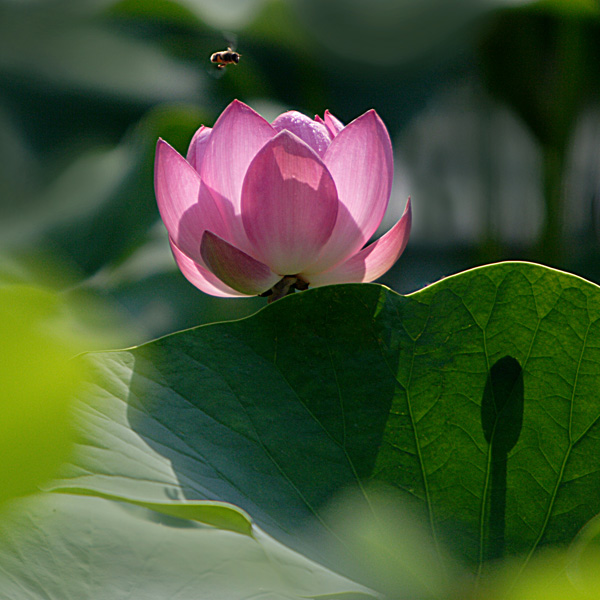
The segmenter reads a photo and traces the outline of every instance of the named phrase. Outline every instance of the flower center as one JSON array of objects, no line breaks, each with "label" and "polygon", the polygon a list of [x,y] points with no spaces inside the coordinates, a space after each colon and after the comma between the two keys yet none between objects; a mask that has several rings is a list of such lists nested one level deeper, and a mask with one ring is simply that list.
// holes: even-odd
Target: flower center
[{"label": "flower center", "polygon": [[262,297],[268,297],[268,303],[271,303],[278,299],[295,292],[296,290],[301,291],[308,289],[309,283],[305,281],[298,275],[286,275],[270,289],[259,295]]}]

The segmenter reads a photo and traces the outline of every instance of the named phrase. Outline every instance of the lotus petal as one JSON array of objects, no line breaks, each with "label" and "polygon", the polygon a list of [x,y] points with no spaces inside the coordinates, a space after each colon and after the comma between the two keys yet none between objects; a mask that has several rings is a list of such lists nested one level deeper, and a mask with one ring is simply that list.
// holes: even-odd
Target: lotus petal
[{"label": "lotus petal", "polygon": [[327,271],[306,277],[311,287],[316,287],[329,284],[359,282],[371,282],[378,278],[391,268],[403,252],[408,241],[411,225],[411,207],[409,199],[402,217],[386,234],[350,258],[345,262]]},{"label": "lotus petal", "polygon": [[343,123],[333,115],[331,114],[329,110],[326,110],[324,114],[324,122],[327,127],[334,138],[340,132],[344,127]]},{"label": "lotus petal", "polygon": [[196,260],[200,259],[200,241],[204,230],[209,229],[223,236],[228,236],[228,228],[213,196],[203,185],[197,172],[184,158],[167,143],[160,138],[157,145],[155,161],[155,191],[160,214],[170,236],[179,248],[189,256]]},{"label": "lotus petal", "polygon": [[196,132],[191,140],[186,159],[194,167],[197,172],[200,172],[206,146],[212,131],[210,127],[201,126]]},{"label": "lotus petal", "polygon": [[201,170],[201,176],[206,185],[231,206],[231,214],[240,215],[241,191],[244,177],[251,161],[262,146],[275,135],[275,131],[265,119],[245,104],[235,100],[225,110],[216,121],[204,152]]},{"label": "lotus petal", "polygon": [[333,137],[325,125],[314,120],[296,111],[288,111],[275,119],[272,124],[273,128],[277,131],[287,130],[293,133],[301,139],[321,157],[324,155],[331,142]]},{"label": "lotus petal", "polygon": [[290,275],[298,273],[315,261],[331,234],[337,217],[338,202],[335,184],[329,172],[314,151],[294,134],[284,129],[263,147],[249,166],[242,190],[242,219],[247,235],[255,250],[254,255],[280,275]]},{"label": "lotus petal", "polygon": [[310,268],[312,272],[327,270],[345,260],[361,249],[374,233],[381,222],[385,213],[390,196],[393,176],[393,159],[391,143],[385,127],[375,112],[371,110],[349,124],[335,137],[324,157],[324,161],[335,181],[339,199],[346,209],[338,211],[338,219],[329,241],[323,251],[317,264]]},{"label": "lotus petal", "polygon": [[280,280],[281,276],[274,273],[267,266],[211,232],[207,230],[203,236],[201,246],[201,253],[204,261],[212,273],[228,286],[246,295],[258,295],[268,290]]},{"label": "lotus petal", "polygon": [[172,252],[179,268],[184,276],[196,287],[206,293],[214,296],[223,297],[241,297],[245,295],[231,288],[224,283],[212,273],[190,258],[176,246],[172,239],[170,241]]}]

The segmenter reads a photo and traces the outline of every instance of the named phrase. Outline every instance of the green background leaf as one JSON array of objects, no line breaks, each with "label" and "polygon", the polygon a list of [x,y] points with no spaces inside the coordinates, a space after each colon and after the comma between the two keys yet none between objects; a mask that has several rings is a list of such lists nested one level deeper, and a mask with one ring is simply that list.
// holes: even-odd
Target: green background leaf
[{"label": "green background leaf", "polygon": [[436,545],[448,539],[474,566],[504,553],[529,555],[544,544],[569,542],[584,523],[600,511],[599,453],[600,299],[598,287],[577,277],[528,263],[504,263],[464,272],[405,298],[379,285],[330,286],[282,299],[248,319],[184,331],[131,350],[90,356],[97,376],[79,407],[80,437],[76,458],[55,488],[121,496],[146,503],[202,499],[226,501],[241,507],[276,539],[328,562],[317,544],[298,540],[297,529],[308,524],[325,536],[332,534],[325,503],[341,489],[371,480],[391,484],[425,516]]}]

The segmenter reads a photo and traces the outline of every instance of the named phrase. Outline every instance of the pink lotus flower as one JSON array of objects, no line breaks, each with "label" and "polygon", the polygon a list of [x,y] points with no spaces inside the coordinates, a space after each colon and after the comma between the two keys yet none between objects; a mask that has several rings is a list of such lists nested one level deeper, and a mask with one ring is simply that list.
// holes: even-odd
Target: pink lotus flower
[{"label": "pink lotus flower", "polygon": [[363,248],[381,222],[388,204],[393,176],[393,164],[391,144],[386,128],[373,109],[345,126],[326,110],[324,118],[311,119],[295,111],[283,113],[270,124],[245,104],[235,100],[223,112],[212,129],[202,126],[192,138],[186,160],[161,138],[158,142],[155,165],[155,188],[160,214],[169,234],[173,254],[182,272],[191,283],[206,293],[221,297],[267,295],[277,298],[293,290],[336,283],[373,281],[387,271],[403,252],[409,235],[411,221],[410,200],[401,219],[380,239]]}]

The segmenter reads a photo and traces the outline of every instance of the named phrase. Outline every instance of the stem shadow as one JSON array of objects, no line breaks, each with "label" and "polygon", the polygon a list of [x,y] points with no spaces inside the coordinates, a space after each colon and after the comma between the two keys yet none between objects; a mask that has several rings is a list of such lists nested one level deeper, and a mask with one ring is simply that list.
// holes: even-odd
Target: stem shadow
[{"label": "stem shadow", "polygon": [[490,479],[489,506],[487,523],[487,543],[484,556],[486,560],[501,558],[505,551],[507,472],[508,455],[518,441],[522,428],[524,408],[524,389],[522,368],[517,360],[510,356],[505,356],[497,361],[491,368],[485,386],[481,407],[481,420],[484,436],[490,447]]}]

